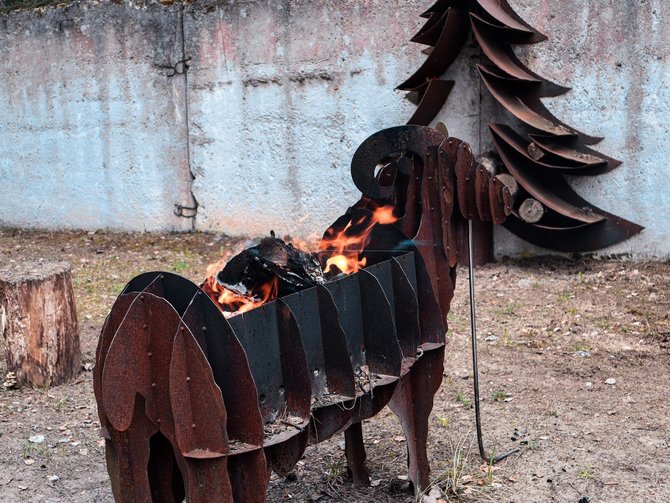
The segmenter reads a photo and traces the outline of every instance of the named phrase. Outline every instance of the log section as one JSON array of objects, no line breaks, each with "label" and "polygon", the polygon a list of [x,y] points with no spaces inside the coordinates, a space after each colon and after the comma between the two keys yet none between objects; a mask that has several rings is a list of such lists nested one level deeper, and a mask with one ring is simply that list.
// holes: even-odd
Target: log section
[{"label": "log section", "polygon": [[4,338],[6,363],[9,371],[15,373],[18,385],[28,384],[39,387],[62,384],[78,375],[81,365],[81,357],[75,301],[72,288],[70,264],[60,262],[18,262],[0,266],[0,332]]}]

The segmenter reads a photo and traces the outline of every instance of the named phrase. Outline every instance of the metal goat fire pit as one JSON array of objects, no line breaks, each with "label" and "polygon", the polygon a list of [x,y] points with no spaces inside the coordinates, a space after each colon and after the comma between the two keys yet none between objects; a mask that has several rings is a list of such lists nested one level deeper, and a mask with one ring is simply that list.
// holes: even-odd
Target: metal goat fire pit
[{"label": "metal goat fire pit", "polygon": [[[347,465],[355,483],[368,484],[361,425],[387,405],[399,416],[408,441],[409,477],[417,491],[428,486],[429,470],[426,449],[429,414],[442,379],[447,315],[454,288],[460,245],[472,215],[500,224],[511,211],[509,189],[476,163],[469,145],[424,126],[403,126],[376,133],[361,145],[352,160],[352,176],[364,196],[326,232],[319,257],[325,266],[344,270],[341,260],[354,260],[353,272],[275,299],[228,320],[206,290],[172,273],[147,273],[133,279],[117,299],[102,330],[97,353],[94,384],[114,496],[117,502],[264,502],[270,471],[286,475],[302,456],[306,446],[345,432]],[[348,237],[362,229],[365,235],[356,249],[334,246],[334,236]],[[381,207],[389,218],[375,218]]]}]

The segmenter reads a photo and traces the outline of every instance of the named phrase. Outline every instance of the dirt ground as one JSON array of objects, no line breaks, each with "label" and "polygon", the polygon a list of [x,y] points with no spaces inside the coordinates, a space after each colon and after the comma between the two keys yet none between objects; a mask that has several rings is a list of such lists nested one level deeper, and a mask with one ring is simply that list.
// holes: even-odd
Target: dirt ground
[{"label": "dirt ground", "polygon": [[[462,269],[452,310],[444,380],[431,419],[430,449],[433,477],[444,501],[543,502],[670,502],[670,264],[554,258],[507,262],[480,267],[476,272],[483,418],[486,445],[497,453],[517,446],[519,453],[493,468],[479,460],[474,437],[466,271]],[[223,259],[244,246],[242,241],[206,234],[183,235],[58,233],[40,233],[0,230],[0,260],[66,260],[72,263],[83,350],[82,375],[72,384],[49,389],[0,390],[0,502],[112,502],[92,390],[92,368],[98,333],[111,304],[127,280],[138,273],[153,270],[175,271],[197,281],[202,278],[207,264]],[[404,436],[396,419],[386,410],[364,426],[369,465],[374,487],[355,490],[347,480],[341,437],[309,449],[293,473],[285,479],[272,478],[268,502],[412,502],[415,498],[407,491]]]}]

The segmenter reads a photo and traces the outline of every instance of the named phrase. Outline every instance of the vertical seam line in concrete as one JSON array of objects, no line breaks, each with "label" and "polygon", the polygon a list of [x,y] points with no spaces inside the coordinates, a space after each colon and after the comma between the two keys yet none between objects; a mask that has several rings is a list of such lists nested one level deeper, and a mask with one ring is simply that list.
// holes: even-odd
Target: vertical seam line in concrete
[{"label": "vertical seam line in concrete", "polygon": [[[478,151],[477,155],[482,155],[482,102],[483,98],[482,93],[482,79],[480,75],[476,74],[476,77],[478,81],[479,94],[478,111]],[[482,64],[482,50],[480,45],[479,48],[479,64]]]},{"label": "vertical seam line in concrete", "polygon": [[185,5],[182,3],[180,7],[180,25],[181,47],[181,58],[184,63],[183,80],[184,78],[184,103],[186,152],[189,180],[189,190],[193,204],[194,209],[191,225],[191,230],[195,232],[196,226],[196,221],[199,205],[197,200],[193,191],[193,183],[195,176],[192,169],[191,160],[190,137],[190,113],[188,78],[188,71],[186,51],[184,17]]}]

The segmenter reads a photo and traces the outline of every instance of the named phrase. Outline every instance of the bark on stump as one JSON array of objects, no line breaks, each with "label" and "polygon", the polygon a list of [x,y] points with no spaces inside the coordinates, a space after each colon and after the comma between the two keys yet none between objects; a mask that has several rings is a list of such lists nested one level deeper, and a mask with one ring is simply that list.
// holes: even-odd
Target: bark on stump
[{"label": "bark on stump", "polygon": [[78,376],[81,365],[81,355],[75,302],[72,288],[70,264],[60,262],[21,262],[0,267],[0,331],[5,341],[5,356],[9,372],[16,373],[17,385],[28,384],[39,387],[62,384]]}]

